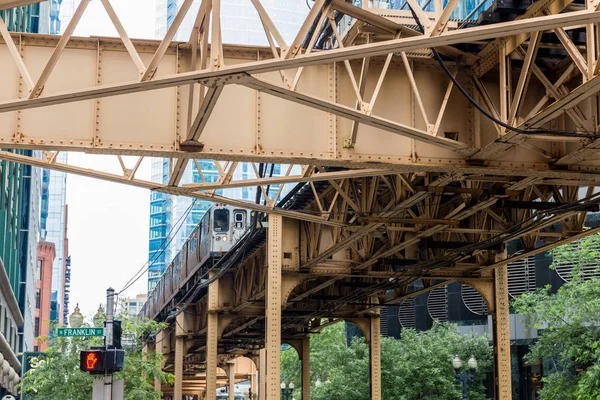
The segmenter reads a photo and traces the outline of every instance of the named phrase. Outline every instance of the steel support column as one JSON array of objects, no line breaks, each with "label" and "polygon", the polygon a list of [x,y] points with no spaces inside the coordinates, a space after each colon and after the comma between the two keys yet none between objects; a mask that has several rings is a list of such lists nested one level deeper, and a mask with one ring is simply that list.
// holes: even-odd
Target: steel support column
[{"label": "steel support column", "polygon": [[509,311],[509,302],[508,285],[507,264],[494,269],[494,291],[495,309],[492,314],[493,328],[494,362],[495,390],[495,400],[508,400],[512,399],[511,378],[510,330]]},{"label": "steel support column", "polygon": [[259,400],[266,400],[266,383],[267,379],[266,377],[267,373],[266,360],[266,349],[259,349],[259,363],[258,367],[259,377],[259,391],[258,389],[259,396]]},{"label": "steel support column", "polygon": [[181,399],[183,395],[183,370],[184,350],[185,352],[184,344],[185,338],[176,336],[175,341],[175,348],[174,371],[175,380],[174,387],[174,399]]},{"label": "steel support column", "polygon": [[[165,333],[163,329],[156,334],[155,345],[155,352],[161,355],[162,357],[163,353],[163,342],[165,339]],[[154,388],[155,392],[162,392],[162,383],[160,379],[155,377],[154,382]],[[161,366],[162,368],[163,364],[161,361]]]},{"label": "steel support column", "polygon": [[235,363],[231,362],[230,361],[227,365],[228,385],[229,393],[229,400],[235,400]]},{"label": "steel support column", "polygon": [[370,362],[370,396],[371,400],[381,400],[381,358],[380,335],[380,316],[377,315],[370,318]]},{"label": "steel support column", "polygon": [[311,386],[310,377],[310,336],[306,336],[302,341],[302,352],[301,356],[302,370],[302,393],[301,400],[310,400],[310,390]]},{"label": "steel support column", "polygon": [[281,309],[282,259],[282,237],[283,225],[282,217],[278,215],[270,214],[268,218],[269,225],[268,227],[267,260],[268,265],[267,282],[266,323],[266,400],[278,400],[280,397],[280,358],[281,336]]},{"label": "steel support column", "polygon": [[[218,316],[217,312],[219,297],[219,281],[217,280],[209,284],[208,295],[207,331],[206,348],[206,400],[216,400],[218,359],[217,355],[218,351]],[[209,277],[213,276],[212,272]]]}]

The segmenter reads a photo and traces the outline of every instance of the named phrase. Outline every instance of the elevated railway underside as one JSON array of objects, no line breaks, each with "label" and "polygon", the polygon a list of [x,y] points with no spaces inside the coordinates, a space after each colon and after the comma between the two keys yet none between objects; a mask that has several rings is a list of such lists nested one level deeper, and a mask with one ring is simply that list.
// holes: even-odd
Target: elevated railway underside
[{"label": "elevated railway underside", "polygon": [[[89,1],[82,1],[63,37],[7,33],[0,21],[0,160],[25,163],[168,193],[254,209],[260,217],[244,244],[205,275],[193,275],[174,295],[149,315],[172,324],[147,344],[165,355],[165,369],[176,373],[174,395],[197,394],[205,386],[208,399],[215,399],[219,367],[242,355],[254,359],[260,378],[260,399],[278,399],[280,347],[285,342],[298,350],[302,363],[303,399],[310,398],[309,336],[342,319],[357,324],[370,344],[371,399],[381,399],[378,308],[457,280],[476,288],[486,301],[494,323],[496,399],[511,399],[510,336],[506,264],[596,232],[598,229],[583,229],[586,213],[599,209],[600,154],[598,92],[600,88],[599,1],[539,0],[518,3],[521,5],[495,19],[501,21],[488,25],[449,19],[458,0],[450,0],[445,8],[435,0],[435,12],[424,12],[414,0],[407,2],[414,11],[362,8],[341,0],[316,0],[293,43],[286,42],[258,0],[253,0],[269,45],[265,47],[222,45],[219,0],[203,0],[189,42],[172,42],[175,32],[192,1],[186,0],[163,41],[130,40],[108,0],[101,0],[117,30],[120,38],[70,37]],[[57,154],[72,151],[113,157],[120,172],[57,162]],[[150,157],[164,157],[172,160],[168,183],[152,182],[135,175]],[[180,182],[187,165],[212,159],[218,172],[217,182],[201,177],[199,183],[183,186]],[[217,189],[252,186],[262,193],[259,203],[228,199],[216,194]],[[291,166],[285,174],[273,178],[258,172],[273,162]],[[240,162],[251,162],[257,177],[245,180],[234,179]],[[285,202],[268,186],[299,183]],[[505,242],[521,240],[525,252],[509,259]],[[41,150],[41,158],[15,152],[14,149]],[[494,9],[486,22],[494,22]]]}]

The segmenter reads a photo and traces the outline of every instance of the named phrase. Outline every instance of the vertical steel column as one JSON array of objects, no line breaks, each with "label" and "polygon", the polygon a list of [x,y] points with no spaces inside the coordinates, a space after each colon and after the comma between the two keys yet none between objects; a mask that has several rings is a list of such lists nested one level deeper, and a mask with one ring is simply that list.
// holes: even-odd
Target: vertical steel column
[{"label": "vertical steel column", "polygon": [[268,217],[268,224],[267,261],[268,265],[267,282],[266,317],[266,400],[280,400],[280,358],[281,336],[281,314],[282,258],[282,240],[283,220],[282,216],[270,214]]},{"label": "vertical steel column", "polygon": [[[206,355],[206,400],[216,400],[218,359],[217,355],[218,351],[218,316],[217,312],[219,299],[219,281],[217,280],[209,284],[208,295],[207,324]],[[215,274],[210,272],[209,279]]]},{"label": "vertical steel column", "polygon": [[370,317],[370,390],[371,400],[381,400],[381,358],[380,335],[380,317],[378,315]]},{"label": "vertical steel column", "polygon": [[307,335],[302,341],[302,355],[301,359],[302,365],[302,400],[310,400],[310,389],[311,385],[310,376],[310,336]]},{"label": "vertical steel column", "polygon": [[259,396],[259,400],[266,400],[266,385],[267,377],[266,379],[267,374],[266,359],[266,349],[259,349],[259,364],[258,368],[259,376],[259,391],[258,389]]},{"label": "vertical steel column", "polygon": [[509,309],[508,279],[507,272],[507,264],[494,269],[494,291],[495,309],[492,315],[493,327],[494,363],[495,387],[495,400],[512,400],[511,375],[510,332]]},{"label": "vertical steel column", "polygon": [[228,369],[227,372],[228,376],[228,380],[229,386],[228,385],[229,393],[229,400],[235,400],[235,363],[231,362],[230,361],[227,365]]},{"label": "vertical steel column", "polygon": [[185,313],[181,313],[176,316],[175,331],[175,358],[174,373],[175,377],[174,394],[174,398],[182,398],[183,394],[183,363],[186,353],[185,341],[186,339],[187,333],[185,329]]},{"label": "vertical steel column", "polygon": [[175,341],[175,348],[174,371],[175,380],[174,385],[174,398],[181,399],[183,395],[183,370],[184,348],[184,342],[185,338],[176,336]]},{"label": "vertical steel column", "polygon": [[[250,382],[250,390],[253,395],[256,396],[258,390],[257,383],[257,378],[256,373],[252,373],[251,375]],[[251,396],[250,398],[249,396],[249,400],[252,400]]]},{"label": "vertical steel column", "polygon": [[[164,344],[163,342],[165,339],[165,334],[164,330],[162,330],[157,333],[155,341],[155,352],[161,355],[162,357],[163,353],[163,348]],[[162,384],[160,379],[155,377],[154,382],[154,388],[155,392],[161,392],[162,390]],[[161,368],[162,366],[162,361],[161,363]]]}]

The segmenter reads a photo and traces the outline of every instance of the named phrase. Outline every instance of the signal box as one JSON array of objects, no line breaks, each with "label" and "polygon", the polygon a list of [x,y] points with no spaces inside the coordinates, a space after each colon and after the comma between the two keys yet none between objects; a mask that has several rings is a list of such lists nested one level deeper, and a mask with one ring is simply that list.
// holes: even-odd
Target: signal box
[{"label": "signal box", "polygon": [[105,374],[105,355],[104,351],[100,350],[84,350],[80,352],[80,370],[92,374]]}]

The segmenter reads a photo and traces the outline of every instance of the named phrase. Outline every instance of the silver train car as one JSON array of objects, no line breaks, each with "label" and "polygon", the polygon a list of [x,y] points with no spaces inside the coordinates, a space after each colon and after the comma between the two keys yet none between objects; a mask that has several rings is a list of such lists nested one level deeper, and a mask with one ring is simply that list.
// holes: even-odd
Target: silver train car
[{"label": "silver train car", "polygon": [[251,223],[252,212],[247,209],[220,204],[216,204],[207,211],[182,248],[165,271],[157,285],[149,295],[146,303],[140,312],[140,317],[154,319],[168,304],[172,302],[177,294],[203,266],[212,262],[231,249],[244,235],[250,227]]}]

